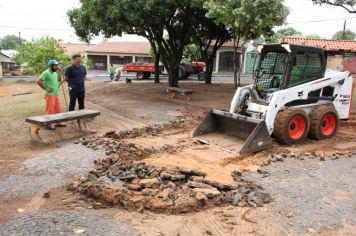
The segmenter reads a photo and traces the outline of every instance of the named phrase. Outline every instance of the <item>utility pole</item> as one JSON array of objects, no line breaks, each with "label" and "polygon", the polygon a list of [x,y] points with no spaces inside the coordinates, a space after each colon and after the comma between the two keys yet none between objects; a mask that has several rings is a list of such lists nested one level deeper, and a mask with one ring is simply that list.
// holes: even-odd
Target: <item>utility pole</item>
[{"label": "utility pole", "polygon": [[20,31],[19,34],[19,45],[22,46],[21,33]]},{"label": "utility pole", "polygon": [[345,40],[346,34],[346,19],[344,22],[343,32],[343,36],[342,39]]}]

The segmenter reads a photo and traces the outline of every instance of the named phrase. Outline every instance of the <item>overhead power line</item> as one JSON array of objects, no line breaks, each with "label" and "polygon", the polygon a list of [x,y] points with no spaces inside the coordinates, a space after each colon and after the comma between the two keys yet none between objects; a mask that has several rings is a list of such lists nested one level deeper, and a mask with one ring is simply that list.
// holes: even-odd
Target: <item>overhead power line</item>
[{"label": "overhead power line", "polygon": [[[51,28],[46,28],[28,27],[22,27],[14,26],[0,25],[0,28],[16,29],[25,30],[30,30],[49,31],[59,31],[70,32],[74,32],[74,30],[73,29],[69,29]],[[323,22],[332,21],[345,20],[352,19],[356,19],[356,17],[348,17],[344,18],[334,18],[330,19],[312,20],[308,21],[292,22],[287,22],[286,25],[298,24],[313,23]]]},{"label": "overhead power line", "polygon": [[293,22],[289,22],[285,23],[288,25],[289,24],[295,24],[310,23],[325,22],[330,21],[345,20],[352,19],[356,19],[356,17],[349,17],[345,18],[337,18],[329,19],[315,20],[307,21]]},{"label": "overhead power line", "polygon": [[71,29],[67,29],[51,28],[44,28],[28,27],[24,27],[10,26],[0,25],[0,28],[16,29],[27,30],[31,30],[48,31],[62,31],[73,32],[75,31]]}]

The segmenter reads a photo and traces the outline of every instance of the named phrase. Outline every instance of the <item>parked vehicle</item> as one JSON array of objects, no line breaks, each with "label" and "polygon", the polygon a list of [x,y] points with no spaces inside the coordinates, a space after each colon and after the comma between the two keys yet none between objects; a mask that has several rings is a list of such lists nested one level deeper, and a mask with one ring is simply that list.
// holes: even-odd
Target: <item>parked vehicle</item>
[{"label": "parked vehicle", "polygon": [[[136,75],[137,79],[141,80],[142,79],[148,79],[152,76],[150,75],[155,73],[155,65],[150,63],[131,63],[129,64],[125,64],[122,69],[122,71],[129,72],[136,72]],[[161,74],[163,70],[163,66],[160,66],[159,69],[159,73]]]},{"label": "parked vehicle", "polygon": [[[192,74],[196,74],[199,81],[204,81],[206,76],[205,71],[206,67],[206,63],[198,61],[194,61],[189,64],[180,64],[179,69],[179,79],[185,79],[191,75]],[[132,63],[128,64],[125,64],[122,69],[123,72],[135,72],[136,74],[137,79],[141,80],[142,79],[148,79],[152,76],[150,75],[155,73],[155,65],[150,63]],[[161,66],[160,66],[159,71],[161,74],[164,68],[165,67]]]},{"label": "parked vehicle", "polygon": [[206,77],[205,71],[206,67],[206,63],[204,62],[197,61],[193,61],[189,64],[181,64],[179,68],[179,77],[180,79],[184,79],[188,78],[191,74],[196,74],[199,81],[204,81]]}]

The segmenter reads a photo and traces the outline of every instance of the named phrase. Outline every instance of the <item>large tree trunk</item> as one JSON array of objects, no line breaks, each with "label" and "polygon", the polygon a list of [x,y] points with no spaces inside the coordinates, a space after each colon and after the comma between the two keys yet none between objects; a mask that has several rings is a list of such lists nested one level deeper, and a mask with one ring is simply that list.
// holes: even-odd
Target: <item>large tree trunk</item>
[{"label": "large tree trunk", "polygon": [[172,87],[180,87],[178,86],[179,76],[179,63],[178,66],[171,66],[169,76],[169,86]]},{"label": "large tree trunk", "polygon": [[154,62],[155,68],[155,75],[154,82],[156,83],[160,83],[160,77],[159,79],[160,73],[159,63],[160,61],[160,53],[156,51],[155,56],[155,64]]}]

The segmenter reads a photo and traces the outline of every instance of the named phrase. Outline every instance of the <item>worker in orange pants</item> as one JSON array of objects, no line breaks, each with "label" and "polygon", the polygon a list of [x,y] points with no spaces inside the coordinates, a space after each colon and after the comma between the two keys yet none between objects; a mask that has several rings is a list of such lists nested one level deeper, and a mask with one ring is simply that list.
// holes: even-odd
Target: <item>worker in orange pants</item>
[{"label": "worker in orange pants", "polygon": [[[46,114],[53,114],[60,113],[60,105],[58,93],[59,83],[61,79],[58,75],[57,72],[58,66],[58,62],[55,60],[49,60],[48,65],[49,69],[48,69],[42,73],[38,81],[37,82],[40,87],[45,90],[45,99],[46,103],[45,110]],[[55,130],[56,128],[54,127],[65,127],[66,125],[61,123],[58,123],[54,124],[47,124],[47,129],[51,130]]]}]

